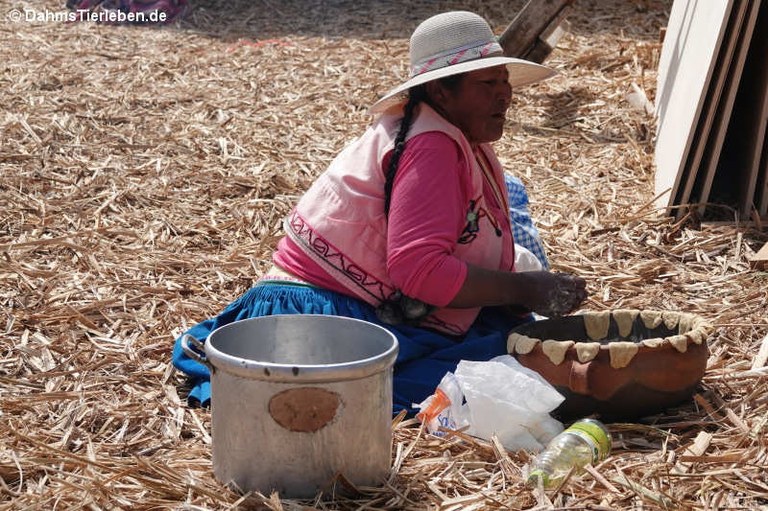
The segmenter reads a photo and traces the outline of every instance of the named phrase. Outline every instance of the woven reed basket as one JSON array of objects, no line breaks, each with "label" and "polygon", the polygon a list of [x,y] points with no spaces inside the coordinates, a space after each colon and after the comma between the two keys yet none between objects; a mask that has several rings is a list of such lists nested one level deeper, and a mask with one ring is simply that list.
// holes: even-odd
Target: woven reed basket
[{"label": "woven reed basket", "polygon": [[656,414],[690,399],[705,372],[708,353],[707,341],[713,327],[699,316],[689,313],[623,309],[603,312],[587,312],[583,314],[529,323],[513,329],[508,338],[508,352],[517,358],[521,364],[538,372],[567,399],[553,414],[562,420],[598,414],[605,420],[616,421]]}]

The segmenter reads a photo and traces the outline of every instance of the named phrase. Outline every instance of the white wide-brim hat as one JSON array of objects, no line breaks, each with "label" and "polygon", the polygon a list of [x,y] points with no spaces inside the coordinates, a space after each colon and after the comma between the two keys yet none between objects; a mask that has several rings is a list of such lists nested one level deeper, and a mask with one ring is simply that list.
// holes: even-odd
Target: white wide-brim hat
[{"label": "white wide-brim hat", "polygon": [[422,22],[415,30],[410,39],[410,77],[407,81],[391,90],[369,108],[370,113],[380,113],[406,100],[405,93],[411,88],[438,79],[457,74],[506,64],[509,74],[509,83],[513,86],[527,85],[550,77],[556,73],[551,68],[526,60],[504,56],[502,48],[487,22],[477,14],[465,11],[452,11],[436,15]]}]

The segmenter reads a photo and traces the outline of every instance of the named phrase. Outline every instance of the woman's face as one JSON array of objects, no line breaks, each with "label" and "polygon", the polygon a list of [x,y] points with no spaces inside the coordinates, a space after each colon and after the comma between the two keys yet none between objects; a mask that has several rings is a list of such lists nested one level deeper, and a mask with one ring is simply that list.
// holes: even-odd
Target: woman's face
[{"label": "woman's face", "polygon": [[427,92],[430,98],[430,102],[443,117],[462,130],[471,144],[491,142],[498,140],[503,134],[506,113],[511,101],[511,87],[508,81],[508,72],[506,66],[502,65],[465,73],[455,88],[449,88],[436,81],[427,84]]}]

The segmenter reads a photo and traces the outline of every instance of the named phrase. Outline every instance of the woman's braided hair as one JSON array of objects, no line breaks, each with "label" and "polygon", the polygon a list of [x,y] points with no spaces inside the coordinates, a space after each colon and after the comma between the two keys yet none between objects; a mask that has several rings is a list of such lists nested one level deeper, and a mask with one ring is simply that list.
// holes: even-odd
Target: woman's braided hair
[{"label": "woman's braided hair", "polygon": [[[431,103],[424,85],[420,85],[409,90],[409,96],[404,108],[404,114],[394,142],[394,148],[385,172],[385,201],[384,208],[387,218],[389,213],[393,186],[399,162],[406,145],[406,138],[413,120],[416,106],[421,102]],[[417,299],[409,297],[397,291],[394,295],[380,304],[376,309],[376,315],[383,322],[387,324],[417,324],[434,310],[434,306],[425,303]],[[463,76],[460,74],[440,79],[441,84],[451,90],[455,90]]]},{"label": "woman's braided hair", "polygon": [[[427,93],[425,85],[420,85],[410,89],[408,99],[404,107],[404,114],[397,134],[394,143],[394,148],[387,168],[385,172],[385,184],[384,188],[385,198],[384,210],[388,217],[390,206],[393,186],[399,162],[406,145],[406,138],[413,120],[414,113],[417,105],[421,102],[431,103]],[[450,90],[455,90],[458,86],[464,74],[458,74],[439,79],[438,82],[446,88]]]},{"label": "woman's braided hair", "polygon": [[405,105],[404,110],[404,114],[400,124],[399,130],[394,141],[394,148],[387,168],[385,172],[385,184],[384,188],[385,198],[384,208],[386,217],[389,213],[392,191],[396,173],[400,158],[404,152],[406,139],[408,133],[413,119],[413,116],[416,106],[425,98],[424,87],[419,87],[410,90],[408,100]]}]

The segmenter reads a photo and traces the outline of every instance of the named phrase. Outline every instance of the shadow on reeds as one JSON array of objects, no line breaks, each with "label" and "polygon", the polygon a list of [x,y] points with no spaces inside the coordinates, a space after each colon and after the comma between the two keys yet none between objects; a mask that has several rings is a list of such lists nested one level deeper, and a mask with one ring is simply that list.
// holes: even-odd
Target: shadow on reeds
[{"label": "shadow on reeds", "polygon": [[[452,10],[467,10],[475,12],[486,18],[497,33],[501,33],[526,4],[527,0],[309,0],[192,0],[185,18],[173,26],[229,41],[245,38],[255,40],[292,36],[309,37],[375,39],[407,39],[419,22],[437,13]],[[672,0],[623,0],[612,2],[597,0],[580,0],[573,4],[568,16],[573,33],[614,33],[618,38],[629,31],[652,32],[655,28],[646,26],[658,19],[658,28],[664,25]]]},{"label": "shadow on reeds", "polygon": [[490,23],[503,29],[524,4],[523,0],[481,2],[477,1],[440,1],[418,0],[405,2],[392,0],[232,0],[200,0],[192,3],[184,19],[178,25],[181,29],[191,30],[226,40],[247,38],[255,40],[291,36],[310,37],[374,39],[407,39],[419,22],[439,12],[454,10],[471,10],[485,17]]}]

